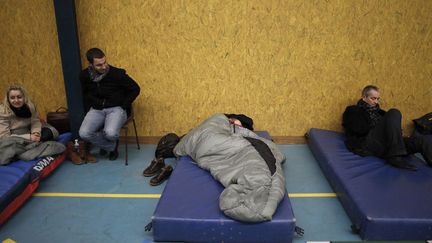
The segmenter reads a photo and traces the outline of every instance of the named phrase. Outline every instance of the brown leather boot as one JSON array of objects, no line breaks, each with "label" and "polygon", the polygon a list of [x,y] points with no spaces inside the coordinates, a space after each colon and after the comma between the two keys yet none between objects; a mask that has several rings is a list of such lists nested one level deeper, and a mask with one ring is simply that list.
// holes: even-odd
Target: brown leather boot
[{"label": "brown leather boot", "polygon": [[89,146],[90,144],[85,141],[79,141],[79,154],[80,156],[85,162],[90,163],[95,163],[97,162],[97,158],[93,155],[91,154],[89,150],[90,150]]},{"label": "brown leather boot", "polygon": [[150,184],[151,186],[155,186],[159,185],[169,178],[173,171],[173,168],[169,165],[162,168],[161,172],[150,180]]},{"label": "brown leather boot", "polygon": [[96,156],[92,154],[88,151],[87,150],[86,157],[86,161],[89,163],[97,163],[98,161]]},{"label": "brown leather boot", "polygon": [[70,160],[73,164],[78,165],[84,164],[84,162],[79,155],[75,150],[74,145],[72,141],[71,141],[67,143],[66,152],[66,158]]},{"label": "brown leather boot", "polygon": [[163,168],[165,167],[164,158],[156,158],[152,160],[149,165],[143,172],[143,176],[148,177],[153,176],[160,173],[162,169]]}]

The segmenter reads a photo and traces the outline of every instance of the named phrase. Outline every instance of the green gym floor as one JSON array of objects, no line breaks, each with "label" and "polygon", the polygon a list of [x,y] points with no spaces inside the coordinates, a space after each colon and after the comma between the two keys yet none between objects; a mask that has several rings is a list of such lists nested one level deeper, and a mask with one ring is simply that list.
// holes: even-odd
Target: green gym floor
[{"label": "green gym floor", "polygon": [[[124,166],[124,148],[120,147],[120,155],[117,161],[111,161],[101,157],[99,162],[94,164],[74,165],[69,161],[64,161],[51,176],[43,180],[37,191],[0,229],[0,242],[5,243],[16,242],[20,243],[83,242],[88,243],[105,242],[121,242],[134,243],[153,242],[152,232],[145,232],[144,227],[151,221],[151,217],[166,183],[154,187],[149,185],[150,178],[142,177],[142,171],[153,157],[156,145],[143,144],[140,151],[132,143],[129,147],[129,166]],[[296,225],[304,229],[305,233],[303,237],[295,237],[293,242],[320,241],[341,241],[346,242],[361,241],[359,237],[351,232],[350,227],[351,223],[320,169],[307,145],[303,144],[294,145],[279,145],[287,158],[287,162],[283,165],[286,177],[286,186],[297,222]],[[169,164],[175,165],[175,159],[165,161]]]}]

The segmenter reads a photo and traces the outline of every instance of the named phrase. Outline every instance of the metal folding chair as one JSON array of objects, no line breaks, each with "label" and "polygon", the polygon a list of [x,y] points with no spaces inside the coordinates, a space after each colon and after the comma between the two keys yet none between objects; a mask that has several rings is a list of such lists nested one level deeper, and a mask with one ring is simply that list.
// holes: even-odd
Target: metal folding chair
[{"label": "metal folding chair", "polygon": [[125,139],[124,144],[125,142],[125,165],[128,165],[128,126],[131,121],[133,122],[137,147],[138,151],[140,148],[137,132],[136,125],[134,117],[133,107],[131,105],[131,110],[130,114],[127,119],[125,123],[121,129],[124,129],[125,133],[124,132]]}]

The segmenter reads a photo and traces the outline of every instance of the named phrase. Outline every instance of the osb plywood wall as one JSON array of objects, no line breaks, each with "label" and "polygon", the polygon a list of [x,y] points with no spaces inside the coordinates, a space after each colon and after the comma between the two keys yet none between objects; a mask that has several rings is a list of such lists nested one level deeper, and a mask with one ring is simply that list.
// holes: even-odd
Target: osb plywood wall
[{"label": "osb plywood wall", "polygon": [[45,0],[21,0],[19,1],[0,1],[0,47],[1,51],[0,60],[0,99],[3,100],[6,90],[9,85],[17,83],[23,85],[27,90],[32,99],[36,104],[42,118],[47,112],[56,110],[59,106],[66,106],[66,101],[57,34],[53,1]]},{"label": "osb plywood wall", "polygon": [[311,127],[316,127],[340,130],[341,114],[347,104],[356,102],[364,85],[372,83],[382,87],[383,108],[399,107],[404,115],[404,127],[409,129],[410,119],[431,111],[432,51],[432,1],[359,1],[355,0],[331,1],[281,1],[277,0],[255,1],[187,1],[155,0],[144,1],[122,0],[76,0],[81,50],[83,54],[89,47],[98,46],[105,50],[110,63],[127,69],[130,75],[140,83],[142,91],[135,105],[141,135],[158,135],[171,131],[182,133],[215,112],[244,113],[254,117],[257,129],[267,129],[274,135],[301,136]]},{"label": "osb plywood wall", "polygon": [[[271,0],[262,1],[242,0],[238,1],[124,0],[76,0],[77,19],[82,57],[88,48],[96,46],[104,49],[111,64],[124,68],[140,84],[142,91],[135,104],[139,132],[141,136],[161,135],[171,131],[183,133],[210,115],[217,112],[244,113],[254,117],[256,129],[265,129],[278,136],[301,136],[311,127],[340,130],[340,118],[345,106],[356,101],[363,86],[372,83],[382,87],[383,108],[398,107],[403,111],[405,132],[411,128],[410,119],[431,111],[432,49],[432,2],[427,0],[362,1],[352,0],[305,1]],[[0,58],[1,89],[11,81],[22,82],[29,88],[41,111],[45,112],[65,103],[63,83],[52,0],[24,0],[20,1],[0,1],[1,39],[2,54]]]}]

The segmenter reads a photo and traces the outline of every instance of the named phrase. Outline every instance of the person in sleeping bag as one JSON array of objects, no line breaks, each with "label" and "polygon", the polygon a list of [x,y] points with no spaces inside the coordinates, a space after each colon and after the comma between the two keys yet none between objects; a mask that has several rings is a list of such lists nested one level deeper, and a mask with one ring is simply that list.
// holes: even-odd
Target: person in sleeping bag
[{"label": "person in sleeping bag", "polygon": [[373,155],[384,159],[389,164],[395,167],[414,171],[418,168],[407,161],[409,155],[420,152],[429,166],[432,166],[432,144],[423,136],[419,136],[403,137],[401,126],[402,113],[397,109],[393,108],[387,111],[380,108],[380,91],[378,87],[373,85],[367,85],[362,91],[361,97],[355,105],[347,106],[343,114],[343,120],[342,124],[344,128],[346,136],[345,144],[350,151],[362,156]]},{"label": "person in sleeping bag", "polygon": [[79,136],[84,140],[80,144],[80,151],[84,150],[85,154],[84,159],[88,162],[97,162],[96,157],[89,153],[89,143],[99,147],[101,155],[109,153],[109,160],[116,160],[118,156],[118,152],[117,148],[120,130],[126,121],[131,111],[131,106],[133,102],[140,93],[140,88],[136,82],[127,74],[125,70],[109,65],[103,51],[98,48],[92,48],[87,51],[86,56],[89,66],[80,72],[80,79],[86,114],[79,130]]},{"label": "person in sleeping bag", "polygon": [[[143,176],[148,177],[153,177],[150,181],[150,185],[155,186],[159,185],[169,178],[173,170],[172,166],[168,165],[165,165],[164,159],[169,158],[174,158],[175,156],[173,152],[173,149],[184,135],[180,137],[173,133],[169,133],[161,138],[157,146],[154,159],[150,162],[147,168],[143,172]],[[229,122],[235,126],[243,127],[253,131],[253,120],[249,117],[245,115],[241,114],[225,114],[228,118]]]},{"label": "person in sleeping bag", "polygon": [[46,141],[54,139],[58,137],[58,131],[53,127],[48,124],[42,124],[37,111],[36,107],[27,94],[25,88],[20,85],[12,85],[7,88],[5,96],[3,101],[0,105],[0,138],[11,137],[21,137],[35,142]]}]

